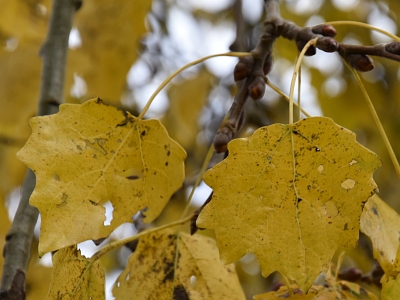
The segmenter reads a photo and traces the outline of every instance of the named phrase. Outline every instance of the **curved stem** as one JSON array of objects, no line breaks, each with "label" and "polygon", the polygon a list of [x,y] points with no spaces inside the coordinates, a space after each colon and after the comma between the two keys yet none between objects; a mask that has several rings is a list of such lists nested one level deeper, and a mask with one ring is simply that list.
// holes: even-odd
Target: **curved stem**
[{"label": "curved stem", "polygon": [[211,144],[207,153],[206,158],[205,158],[201,169],[194,184],[190,194],[187,201],[186,205],[182,214],[181,217],[182,218],[186,215],[189,209],[194,193],[196,189],[199,185],[203,178],[204,173],[205,173],[210,160],[214,152],[214,146],[215,145]]},{"label": "curved stem", "polygon": [[391,38],[396,41],[400,42],[400,38],[395,35],[388,32],[384,30],[366,23],[354,21],[334,21],[330,22],[323,23],[337,26],[347,25],[351,25],[366,28],[372,30],[377,31]]},{"label": "curved stem", "polygon": [[207,56],[206,56],[191,62],[185,65],[177,70],[165,79],[151,96],[140,114],[139,113],[138,119],[142,119],[148,110],[154,99],[158,94],[173,78],[186,69],[190,67],[205,61],[206,60],[215,57],[227,56],[234,57],[242,57],[251,55],[251,53],[243,52],[230,52],[226,53],[215,54]]},{"label": "curved stem", "polygon": [[[267,85],[279,95],[283,98],[288,102],[290,101],[289,97],[281,91],[278,87],[271,83],[267,77],[265,77],[265,81]],[[297,103],[292,103],[297,107],[298,107],[301,112],[307,117],[312,117],[312,115],[310,114],[305,110],[301,107],[299,107]]]},{"label": "curved stem", "polygon": [[384,129],[377,113],[370,98],[360,77],[357,72],[346,63],[346,64],[352,72],[356,79],[358,83],[366,101],[369,109],[372,115],[379,132],[383,140],[392,162],[399,179],[400,179],[400,168],[399,163],[393,149]]},{"label": "curved stem", "polygon": [[186,223],[190,221],[193,217],[193,215],[191,215],[183,219],[155,228],[150,229],[145,231],[143,231],[133,236],[123,239],[112,242],[108,244],[103,247],[98,251],[89,259],[91,263],[91,264],[98,259],[108,252],[114,249],[133,241],[139,239],[139,238],[152,233],[168,228],[181,225]]},{"label": "curved stem", "polygon": [[297,77],[297,75],[299,72],[300,66],[304,56],[308,48],[309,48],[313,45],[316,45],[318,38],[314,38],[307,43],[301,51],[296,63],[295,69],[293,73],[290,89],[289,100],[289,124],[292,125],[293,123],[293,104],[295,82]]}]

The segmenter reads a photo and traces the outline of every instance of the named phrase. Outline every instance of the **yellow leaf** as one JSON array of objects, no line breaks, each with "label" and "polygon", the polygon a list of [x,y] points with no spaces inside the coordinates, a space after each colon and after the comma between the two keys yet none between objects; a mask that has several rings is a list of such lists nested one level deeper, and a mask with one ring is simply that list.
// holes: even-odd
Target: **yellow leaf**
[{"label": "yellow leaf", "polygon": [[130,257],[126,269],[119,277],[113,289],[113,293],[116,299],[129,299],[134,295],[136,300],[145,299],[189,299],[194,300],[199,299],[245,299],[236,275],[233,265],[224,266],[220,261],[217,247],[212,239],[200,236],[191,236],[184,233],[175,234],[169,230],[147,235],[140,239],[137,249]]},{"label": "yellow leaf", "polygon": [[168,91],[168,95],[170,99],[169,108],[162,122],[172,137],[187,150],[192,149],[197,147],[196,139],[199,132],[199,116],[206,102],[211,86],[212,75],[204,69],[199,72],[197,77],[189,79],[179,84],[172,84]]},{"label": "yellow leaf", "polygon": [[378,260],[385,273],[392,276],[396,276],[398,272],[392,269],[395,261],[397,252],[399,248],[400,216],[395,210],[394,210],[376,195],[375,195],[368,200],[368,201],[365,205],[360,221],[360,230],[364,233],[372,240],[374,257]]},{"label": "yellow leaf", "polygon": [[[274,291],[262,294],[256,295],[252,298],[255,300],[273,300],[286,299],[290,299],[295,300],[293,299],[304,300],[309,300],[314,299],[314,298],[320,291],[325,289],[321,286],[312,286],[308,292],[307,294],[306,294],[300,290],[299,290],[297,286],[291,286],[291,292],[289,291],[287,286],[281,286],[278,291]],[[328,297],[327,300],[329,299]],[[334,299],[336,298],[331,298]]]},{"label": "yellow leaf", "polygon": [[204,181],[215,190],[212,200],[202,211],[197,222],[198,227],[212,229],[216,232],[218,248],[225,263],[232,263],[247,253],[254,252],[260,263],[263,276],[267,276],[273,272],[278,271],[295,281],[303,290],[307,290],[321,271],[326,271],[330,260],[338,246],[354,247],[358,241],[359,219],[363,204],[369,197],[375,193],[376,185],[372,178],[372,172],[382,163],[376,155],[355,141],[355,134],[335,124],[331,119],[322,117],[304,119],[292,125],[276,124],[258,129],[250,138],[232,140],[229,145],[229,154],[227,158],[205,174]]},{"label": "yellow leaf", "polygon": [[49,12],[51,1],[47,0],[35,0],[31,1],[17,0],[12,1],[0,0],[0,11],[2,12],[2,16],[0,19],[0,30],[1,34],[8,38],[11,37],[17,39],[17,44],[30,43],[34,43],[38,44],[42,43],[46,33],[48,17],[49,17]]},{"label": "yellow leaf", "polygon": [[74,245],[69,247],[61,249],[54,254],[53,259],[53,263],[54,267],[52,275],[51,285],[46,299],[50,300],[57,299],[74,299],[78,300],[83,299],[105,299],[104,274],[103,270],[98,261],[91,264],[89,259],[86,258],[80,254],[80,250],[77,250],[76,245]]},{"label": "yellow leaf", "polygon": [[396,300],[400,299],[400,274],[398,274],[397,277],[393,277],[384,275],[383,276],[381,280],[382,286],[381,299],[384,300]]},{"label": "yellow leaf", "polygon": [[[171,196],[182,184],[184,176],[184,160],[187,154],[176,142],[171,139],[159,121],[155,120],[141,120],[110,106],[105,105],[97,98],[81,105],[65,104],[60,106],[60,112],[54,115],[32,118],[30,122],[33,132],[26,144],[18,153],[18,157],[35,172],[37,180],[36,187],[29,202],[40,210],[42,219],[39,254],[58,249],[90,239],[98,239],[106,237],[120,224],[132,221],[132,216],[145,207],[145,222],[151,222],[159,215]],[[104,225],[106,218],[104,205],[109,200],[113,208],[113,218],[109,226]]]},{"label": "yellow leaf", "polygon": [[146,33],[145,21],[147,15],[151,9],[152,1],[148,0],[133,1],[119,0],[91,0],[86,1],[76,16],[74,24],[79,31],[82,42],[82,46],[74,50],[69,53],[69,73],[68,77],[72,78],[75,72],[84,79],[87,85],[87,91],[85,98],[99,96],[109,102],[120,103],[120,98],[126,87],[126,77],[132,65],[137,58],[139,52],[140,40],[143,34]]}]

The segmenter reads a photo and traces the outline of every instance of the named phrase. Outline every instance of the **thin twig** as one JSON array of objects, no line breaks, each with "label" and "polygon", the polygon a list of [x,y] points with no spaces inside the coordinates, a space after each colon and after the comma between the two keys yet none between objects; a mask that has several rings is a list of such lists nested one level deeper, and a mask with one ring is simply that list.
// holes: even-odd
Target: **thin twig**
[{"label": "thin twig", "polygon": [[[52,11],[46,40],[44,43],[41,52],[43,60],[42,74],[38,108],[38,115],[44,115],[56,113],[63,97],[65,69],[68,47],[68,40],[75,11],[80,7],[82,1],[74,0],[53,0]],[[38,216],[38,209],[29,205],[29,199],[35,185],[35,174],[30,170],[28,170],[22,189],[23,190],[20,203],[12,225],[6,237],[6,244],[4,250],[4,261],[3,272],[0,291],[0,299],[26,299],[25,286],[26,273],[30,256],[31,246],[34,235],[34,229]]]}]

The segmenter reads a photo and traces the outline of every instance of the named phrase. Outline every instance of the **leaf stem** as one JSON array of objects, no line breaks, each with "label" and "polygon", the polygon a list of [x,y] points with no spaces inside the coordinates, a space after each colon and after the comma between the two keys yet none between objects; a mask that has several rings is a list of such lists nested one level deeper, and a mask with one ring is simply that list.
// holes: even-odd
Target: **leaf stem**
[{"label": "leaf stem", "polygon": [[292,78],[290,89],[289,100],[289,124],[292,125],[293,123],[293,104],[295,82],[298,75],[301,63],[306,52],[312,45],[316,45],[318,38],[317,36],[316,38],[309,40],[300,53],[296,63]]},{"label": "leaf stem", "polygon": [[354,21],[333,21],[331,22],[327,22],[324,24],[328,24],[337,26],[346,25],[351,25],[366,28],[372,30],[377,31],[395,40],[400,42],[400,38],[395,35],[388,32],[382,29],[371,25],[366,23]]},{"label": "leaf stem", "polygon": [[352,72],[356,79],[359,85],[365,99],[367,103],[369,109],[372,115],[376,125],[383,140],[390,157],[393,165],[398,176],[399,179],[400,177],[400,168],[399,163],[393,149],[384,129],[377,113],[370,98],[360,77],[356,71],[352,68],[345,61],[345,63],[349,68]]},{"label": "leaf stem", "polygon": [[203,178],[204,173],[205,173],[212,156],[214,153],[214,146],[215,145],[211,144],[205,158],[201,169],[194,184],[190,194],[188,198],[187,203],[181,216],[181,219],[186,215],[190,207],[190,206],[194,193],[196,189],[199,185]]},{"label": "leaf stem", "polygon": [[[279,95],[287,101],[289,102],[290,101],[288,96],[281,91],[278,87],[271,83],[267,77],[265,77],[265,81],[268,86],[272,89]],[[312,115],[310,114],[301,107],[299,107],[297,103],[292,103],[297,107],[298,107],[303,114],[307,117],[312,117]]]},{"label": "leaf stem", "polygon": [[149,234],[168,228],[185,224],[185,223],[190,221],[193,217],[193,215],[191,215],[187,217],[174,222],[169,223],[162,226],[143,231],[133,236],[123,239],[112,242],[108,244],[103,247],[98,251],[89,259],[92,263],[97,260],[105,254],[110,251],[123,245],[138,239],[148,234]]},{"label": "leaf stem", "polygon": [[173,78],[186,69],[190,67],[198,64],[205,61],[205,60],[216,57],[226,56],[235,57],[239,57],[250,56],[251,54],[252,53],[244,52],[230,52],[226,53],[222,53],[210,55],[201,58],[191,62],[185,65],[174,72],[165,79],[150,97],[148,101],[142,111],[137,118],[142,119],[148,110],[153,101],[158,94]]}]

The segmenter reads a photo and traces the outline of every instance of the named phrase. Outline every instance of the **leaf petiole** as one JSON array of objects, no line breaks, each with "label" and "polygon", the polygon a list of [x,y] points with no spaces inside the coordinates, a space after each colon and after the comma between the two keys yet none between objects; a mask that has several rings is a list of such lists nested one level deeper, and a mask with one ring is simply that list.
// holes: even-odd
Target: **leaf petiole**
[{"label": "leaf petiole", "polygon": [[318,38],[311,39],[313,40],[308,41],[300,53],[296,63],[292,78],[290,89],[289,100],[289,124],[292,125],[293,123],[293,109],[294,103],[293,105],[294,92],[295,82],[300,69],[300,66],[306,51],[313,45],[316,45]]},{"label": "leaf petiole", "polygon": [[337,26],[346,25],[351,25],[366,28],[372,30],[377,31],[391,38],[396,41],[400,42],[400,38],[395,35],[388,32],[382,29],[371,25],[366,23],[354,21],[334,21],[330,22],[327,22],[324,24],[328,24]]},{"label": "leaf petiole", "polygon": [[391,159],[392,163],[399,178],[400,178],[400,166],[396,156],[389,140],[384,129],[377,113],[370,98],[360,77],[356,71],[352,68],[345,62],[347,66],[351,71],[355,77],[357,81],[363,95],[367,103],[367,105],[372,115],[376,125],[383,140],[386,148]]},{"label": "leaf petiole", "polygon": [[206,60],[215,57],[227,56],[234,57],[240,57],[249,56],[252,54],[248,52],[229,52],[225,53],[222,53],[210,55],[201,58],[191,62],[183,66],[167,77],[154,92],[150,97],[148,101],[142,111],[137,118],[142,119],[148,110],[154,99],[158,94],[173,78],[186,69],[190,67],[205,61]]},{"label": "leaf petiole", "polygon": [[185,224],[185,223],[190,221],[193,217],[193,215],[192,215],[180,220],[166,224],[162,226],[143,231],[133,236],[123,239],[112,242],[108,244],[103,247],[98,251],[89,259],[90,263],[90,265],[92,264],[101,257],[108,252],[112,250],[130,242],[138,239],[148,234],[152,233],[168,228]]}]

